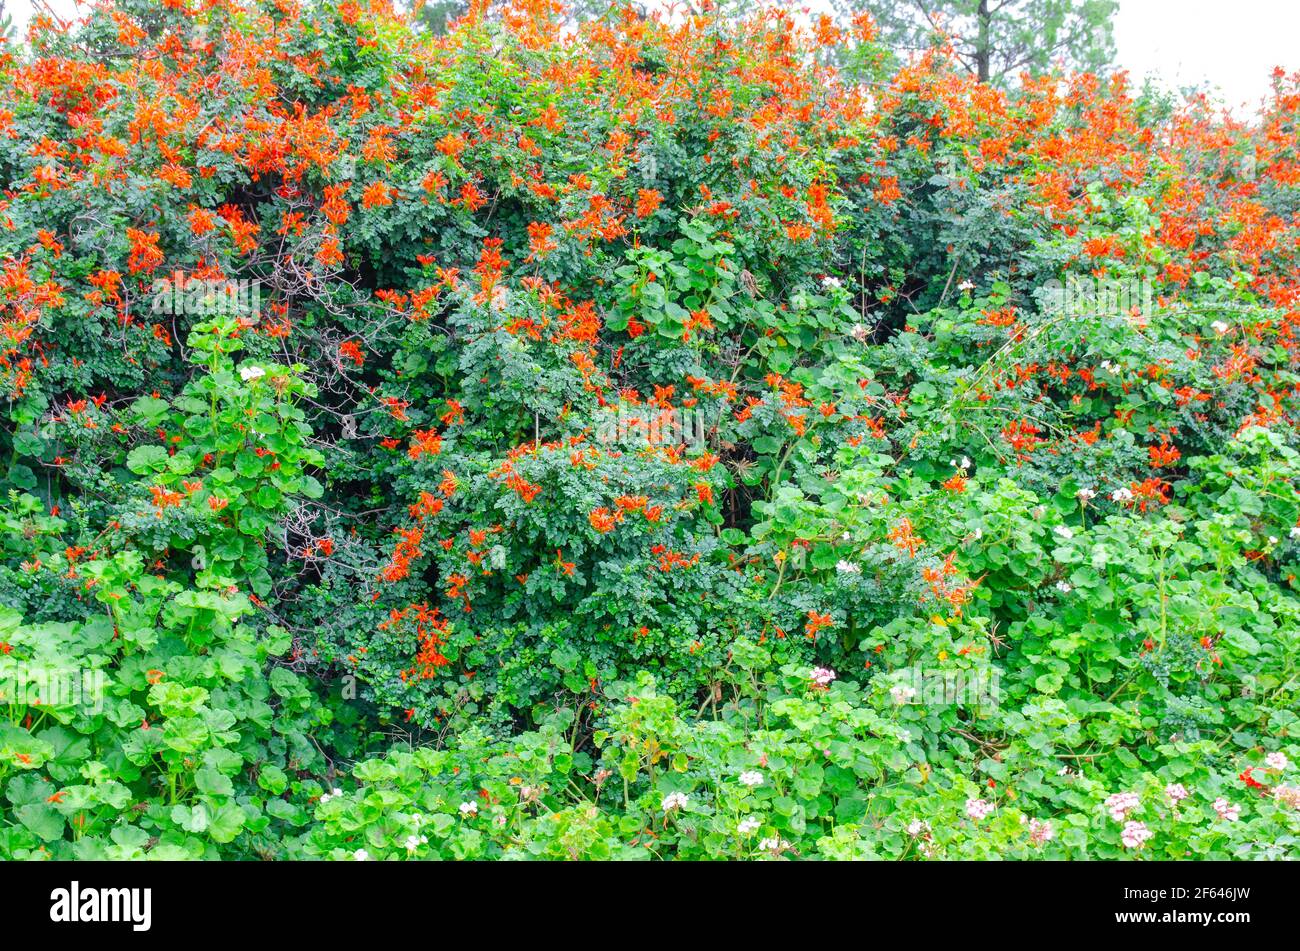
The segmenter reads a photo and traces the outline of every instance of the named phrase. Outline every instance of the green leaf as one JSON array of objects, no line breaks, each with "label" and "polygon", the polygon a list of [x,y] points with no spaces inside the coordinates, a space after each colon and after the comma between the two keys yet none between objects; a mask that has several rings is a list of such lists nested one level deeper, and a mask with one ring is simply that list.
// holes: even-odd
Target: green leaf
[{"label": "green leaf", "polygon": [[24,826],[44,841],[51,841],[62,837],[65,823],[64,817],[51,805],[43,802],[22,806],[15,810],[15,815]]},{"label": "green leaf", "polygon": [[221,807],[209,816],[209,835],[212,840],[218,843],[227,843],[233,841],[242,830],[247,819],[245,812],[237,805],[230,803]]},{"label": "green leaf", "polygon": [[244,450],[239,452],[235,459],[235,468],[240,475],[249,478],[257,477],[262,471],[264,467],[262,459],[250,450]]},{"label": "green leaf", "polygon": [[127,466],[132,472],[142,475],[148,473],[161,471],[167,467],[169,457],[167,451],[161,447],[151,445],[137,447],[129,452],[126,461]]},{"label": "green leaf", "polygon": [[226,797],[233,796],[234,792],[233,784],[230,778],[212,767],[205,767],[198,770],[194,776],[195,786],[203,794],[214,797]]},{"label": "green leaf", "polygon": [[810,560],[814,568],[822,570],[827,570],[835,567],[840,559],[834,546],[819,543],[814,549]]},{"label": "green leaf", "polygon": [[271,765],[265,765],[259,770],[258,783],[261,788],[276,796],[282,795],[288,784],[288,778],[284,771],[277,766]]}]

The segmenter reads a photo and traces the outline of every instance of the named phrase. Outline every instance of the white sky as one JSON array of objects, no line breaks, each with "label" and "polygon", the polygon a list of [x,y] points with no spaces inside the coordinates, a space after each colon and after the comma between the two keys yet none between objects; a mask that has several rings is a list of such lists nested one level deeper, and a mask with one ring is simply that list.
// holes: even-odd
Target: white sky
[{"label": "white sky", "polygon": [[1129,70],[1136,84],[1150,74],[1172,88],[1205,82],[1217,89],[1226,104],[1233,107],[1248,106],[1247,114],[1269,93],[1272,69],[1278,65],[1290,72],[1300,71],[1300,3],[1295,0],[1121,0],[1115,24],[1118,66]]},{"label": "white sky", "polygon": [[[1280,65],[1290,72],[1300,70],[1300,0],[1121,0],[1116,20],[1117,65],[1130,71],[1136,84],[1150,74],[1170,88],[1206,84],[1218,91],[1226,104],[1247,115],[1268,92],[1272,68]],[[42,0],[4,0],[22,36],[34,7],[39,7]],[[74,0],[44,0],[52,10],[64,17],[75,16]],[[807,3],[809,7],[821,6],[816,0]]]}]

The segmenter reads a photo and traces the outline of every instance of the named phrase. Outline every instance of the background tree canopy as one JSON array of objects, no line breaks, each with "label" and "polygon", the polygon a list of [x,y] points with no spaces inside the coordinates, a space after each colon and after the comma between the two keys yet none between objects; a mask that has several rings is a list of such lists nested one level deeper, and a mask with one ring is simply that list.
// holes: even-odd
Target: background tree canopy
[{"label": "background tree canopy", "polygon": [[955,58],[981,82],[1006,82],[1023,71],[1040,75],[1059,63],[1076,70],[1096,70],[1108,64],[1114,54],[1112,19],[1118,7],[1116,0],[866,0],[860,4],[836,0],[835,9],[845,18],[857,10],[867,9],[879,26],[884,44],[899,52],[925,50],[938,43],[951,42]]}]

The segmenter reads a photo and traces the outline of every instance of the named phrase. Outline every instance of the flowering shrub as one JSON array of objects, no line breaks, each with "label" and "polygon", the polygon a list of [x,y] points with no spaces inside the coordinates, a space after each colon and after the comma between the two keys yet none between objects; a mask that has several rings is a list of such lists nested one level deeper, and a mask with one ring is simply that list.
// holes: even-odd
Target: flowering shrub
[{"label": "flowering shrub", "polygon": [[110,0],[68,28],[38,16],[28,44],[0,47],[0,178],[0,491],[0,858],[1250,858],[1300,855],[1297,715],[1300,410],[1300,77],[1276,73],[1273,98],[1250,124],[1219,117],[1212,102],[1133,94],[1123,75],[1028,75],[1008,90],[979,84],[939,49],[893,69],[869,17],[812,20],[779,10],[664,18],[621,7],[583,23],[549,0],[479,5],[437,37],[375,0],[216,0],[202,4]]},{"label": "flowering shrub", "polygon": [[[1212,745],[1177,741],[1159,747],[1163,774],[1191,781],[1199,793],[1137,764],[1103,778],[1078,765],[1043,773],[1041,748],[1055,731],[1078,723],[1062,703],[1044,702],[1000,723],[1010,755],[986,762],[987,783],[975,784],[953,750],[930,759],[934,745],[922,717],[900,722],[896,697],[792,666],[773,671],[767,651],[743,640],[719,719],[700,718],[657,690],[649,676],[611,691],[619,698],[589,752],[574,748],[572,714],[561,714],[530,733],[494,740],[467,730],[446,749],[403,751],[358,765],[356,790],[326,792],[315,810],[319,823],[304,842],[306,854],[353,860],[401,858],[853,858],[964,858],[1281,857],[1294,852],[1294,787],[1279,783],[1292,764],[1280,751],[1243,770],[1266,796],[1210,796],[1239,787],[1238,777],[1200,762]],[[1121,777],[1135,790],[1109,794],[1106,779]]]}]

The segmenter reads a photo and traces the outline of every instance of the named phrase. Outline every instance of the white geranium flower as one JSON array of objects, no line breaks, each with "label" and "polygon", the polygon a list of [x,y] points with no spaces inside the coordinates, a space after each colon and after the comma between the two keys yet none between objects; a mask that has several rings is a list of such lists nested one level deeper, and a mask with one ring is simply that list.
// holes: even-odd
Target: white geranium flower
[{"label": "white geranium flower", "polygon": [[1291,786],[1286,784],[1280,784],[1273,789],[1273,797],[1288,807],[1292,809],[1300,810],[1300,787]]},{"label": "white geranium flower", "polygon": [[760,771],[754,770],[750,770],[741,773],[739,777],[739,781],[742,785],[752,788],[762,785],[764,777]]},{"label": "white geranium flower", "polygon": [[1236,804],[1230,804],[1226,798],[1222,797],[1218,797],[1213,803],[1213,807],[1220,818],[1230,822],[1236,822],[1240,816],[1241,807]]},{"label": "white geranium flower", "polygon": [[835,680],[837,676],[834,671],[827,668],[817,667],[810,672],[810,679],[814,685],[821,687],[825,687]]},{"label": "white geranium flower", "polygon": [[246,366],[241,368],[239,372],[242,380],[247,383],[258,379],[266,375],[266,371],[262,368],[257,366]]},{"label": "white geranium flower", "polygon": [[477,804],[471,801],[461,802],[458,808],[459,811],[462,815],[467,816],[476,815],[478,811],[478,807]]},{"label": "white geranium flower", "polygon": [[1142,821],[1128,821],[1121,834],[1123,844],[1128,848],[1138,848],[1145,842],[1155,836]]},{"label": "white geranium flower", "polygon": [[737,826],[737,830],[740,835],[749,835],[757,831],[761,827],[761,822],[757,817],[749,816],[742,820]]},{"label": "white geranium flower", "polygon": [[1140,807],[1141,803],[1140,797],[1137,793],[1129,792],[1123,792],[1110,795],[1105,802],[1105,806],[1115,821],[1123,821],[1128,813]]},{"label": "white geranium flower", "polygon": [[1029,836],[1031,843],[1039,845],[1043,844],[1054,838],[1054,830],[1050,821],[1041,821],[1035,818],[1029,820],[1028,825]]},{"label": "white geranium flower", "polygon": [[686,807],[688,799],[684,793],[678,792],[672,792],[663,798],[661,802],[661,808],[664,812],[668,812],[678,808]]}]

